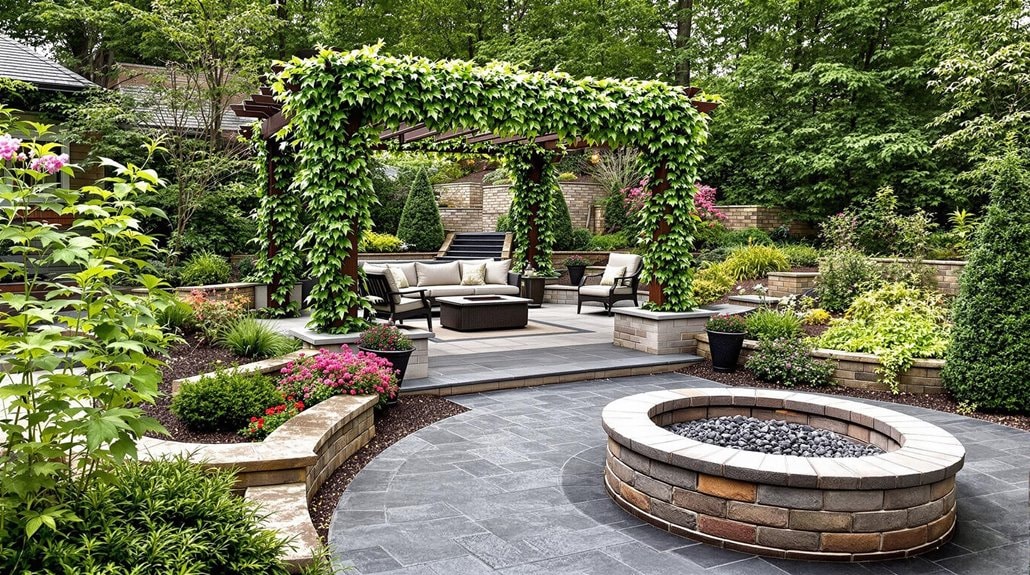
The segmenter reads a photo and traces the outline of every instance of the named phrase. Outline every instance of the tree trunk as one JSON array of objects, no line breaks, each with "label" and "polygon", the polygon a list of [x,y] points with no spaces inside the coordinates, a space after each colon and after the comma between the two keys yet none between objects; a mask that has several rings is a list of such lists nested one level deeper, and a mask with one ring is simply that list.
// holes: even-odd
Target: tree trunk
[{"label": "tree trunk", "polygon": [[685,53],[691,41],[694,0],[676,0],[676,32],[675,45],[676,61],[674,79],[675,84],[683,86],[689,86],[691,82],[691,56]]}]

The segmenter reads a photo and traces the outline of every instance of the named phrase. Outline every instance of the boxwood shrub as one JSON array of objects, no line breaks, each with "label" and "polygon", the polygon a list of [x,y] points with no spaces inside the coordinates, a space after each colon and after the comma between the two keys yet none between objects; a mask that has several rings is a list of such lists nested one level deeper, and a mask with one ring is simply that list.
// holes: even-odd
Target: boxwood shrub
[{"label": "boxwood shrub", "polygon": [[190,428],[197,431],[237,431],[245,427],[252,416],[258,415],[268,407],[281,403],[283,399],[271,379],[259,374],[243,374],[227,372],[219,372],[213,377],[206,377],[194,382],[184,384],[171,403],[171,411]]},{"label": "boxwood shrub", "polygon": [[1030,273],[1030,171],[1013,153],[1003,160],[992,191],[993,196],[982,225],[976,235],[967,265],[960,278],[960,292],[954,305],[954,326],[942,378],[945,385],[959,401],[975,404],[978,408],[1030,413]]}]

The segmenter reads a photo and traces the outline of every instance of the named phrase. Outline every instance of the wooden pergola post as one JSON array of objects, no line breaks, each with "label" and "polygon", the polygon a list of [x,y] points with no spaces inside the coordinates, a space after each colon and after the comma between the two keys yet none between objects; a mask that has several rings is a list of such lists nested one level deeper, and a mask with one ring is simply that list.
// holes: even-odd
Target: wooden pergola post
[{"label": "wooden pergola post", "polygon": [[[538,200],[534,200],[529,209],[530,213],[527,223],[528,227],[526,255],[526,260],[527,266],[535,266],[535,261],[537,256],[539,237],[539,228],[538,217],[541,206]],[[537,185],[541,182],[544,168],[547,164],[547,160],[545,156],[541,154],[534,154],[531,159],[531,165],[529,173],[527,175],[529,180]]]},{"label": "wooden pergola post", "polygon": [[[654,175],[654,180],[655,184],[652,190],[652,199],[659,197],[669,188],[667,163],[663,162],[658,168]],[[664,286],[652,275],[652,280],[649,287],[649,301],[656,305],[660,306],[665,304],[666,298],[664,291]],[[670,232],[670,226],[668,220],[668,216],[672,210],[671,206],[666,205],[665,209],[665,213],[660,220],[657,228],[653,232],[653,239],[657,240]]]},{"label": "wooden pergola post", "polygon": [[[359,271],[358,253],[359,239],[361,234],[359,217],[355,216],[350,223],[347,239],[349,246],[348,252],[341,265],[341,274],[345,277],[350,277],[355,291],[360,291],[361,285],[361,279]],[[353,138],[361,128],[365,117],[360,109],[351,112],[346,129],[347,139]],[[347,309],[347,317],[357,318],[360,307],[356,305]],[[340,327],[346,324],[344,318],[339,318],[334,321],[335,326]]]},{"label": "wooden pergola post", "polygon": [[[262,142],[267,148],[266,164],[267,182],[266,193],[269,198],[277,197],[283,193],[276,176],[276,171],[283,155],[280,140],[273,135]],[[285,307],[290,303],[288,298],[286,302],[278,302],[272,296],[279,291],[282,280],[281,274],[277,270],[269,280],[267,303],[268,307],[275,308]],[[275,221],[273,217],[266,220],[268,246],[266,255],[267,261],[272,261],[280,249],[276,237]]]}]

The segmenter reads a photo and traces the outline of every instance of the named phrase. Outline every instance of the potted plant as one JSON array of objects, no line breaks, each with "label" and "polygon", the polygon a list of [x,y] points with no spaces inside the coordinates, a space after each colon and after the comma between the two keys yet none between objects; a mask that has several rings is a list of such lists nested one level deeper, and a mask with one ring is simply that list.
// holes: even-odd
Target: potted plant
[{"label": "potted plant", "polygon": [[728,373],[735,371],[742,346],[747,331],[745,319],[741,316],[721,314],[710,319],[706,325],[706,331],[708,336],[712,363],[714,371]]},{"label": "potted plant", "polygon": [[363,331],[359,339],[358,344],[358,350],[373,353],[390,361],[393,367],[397,372],[397,385],[400,389],[410,357],[414,350],[414,345],[409,337],[392,324],[376,324]]},{"label": "potted plant", "polygon": [[584,258],[579,256],[571,256],[564,261],[564,265],[568,270],[571,285],[577,285],[581,282],[587,266],[590,262]]}]

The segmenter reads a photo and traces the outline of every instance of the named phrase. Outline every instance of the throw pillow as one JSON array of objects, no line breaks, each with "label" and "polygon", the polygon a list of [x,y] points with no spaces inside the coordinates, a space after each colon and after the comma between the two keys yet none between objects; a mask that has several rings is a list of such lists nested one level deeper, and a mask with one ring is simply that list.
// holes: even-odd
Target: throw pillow
[{"label": "throw pillow", "polygon": [[462,277],[461,285],[467,286],[478,285],[485,285],[486,267],[487,267],[485,263],[477,265],[461,265]]},{"label": "throw pillow", "polygon": [[616,279],[625,276],[626,272],[626,266],[606,266],[606,267],[599,285],[610,286],[614,285]]},{"label": "throw pillow", "polygon": [[405,289],[410,287],[409,281],[403,271],[397,267],[389,266],[384,266],[387,271],[393,276],[398,289]]},{"label": "throw pillow", "polygon": [[510,258],[509,260],[493,261],[486,263],[486,275],[485,280],[487,284],[508,284],[508,274],[511,264]]},{"label": "throw pillow", "polygon": [[459,269],[459,264],[456,260],[451,262],[438,264],[425,264],[420,262],[416,262],[416,270],[418,282],[417,286],[454,285],[460,285],[461,281],[461,275]]}]

